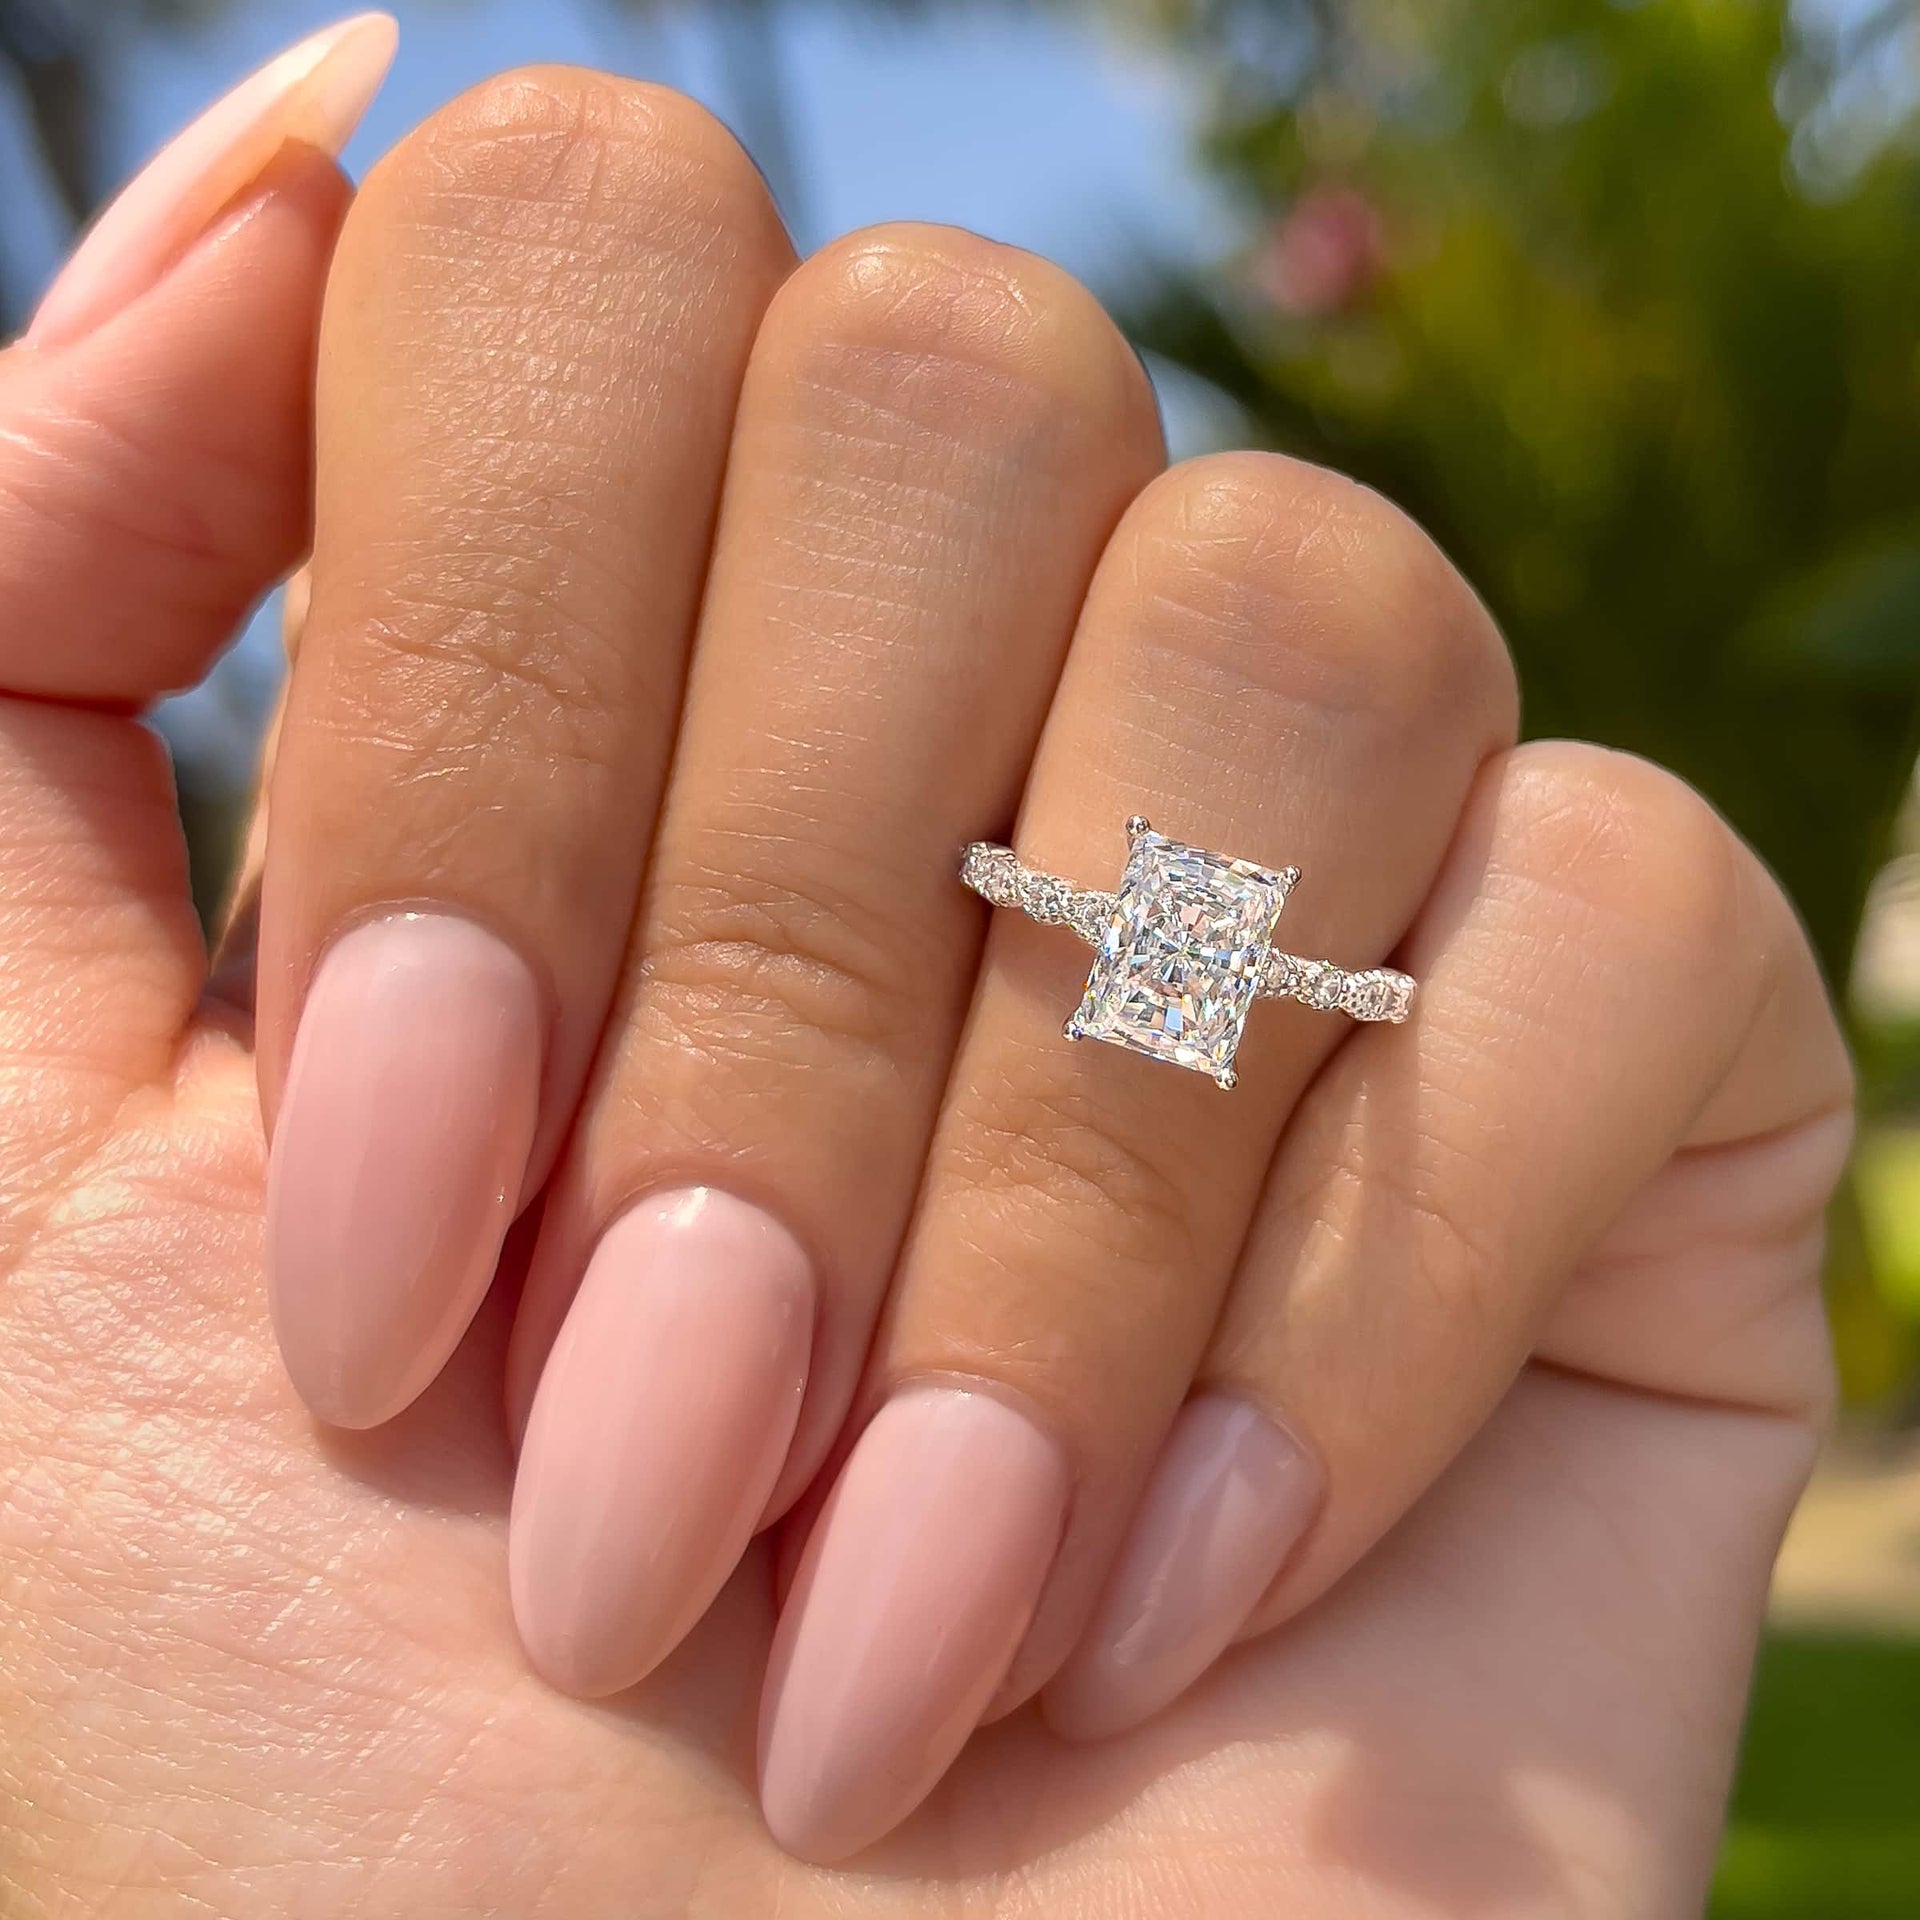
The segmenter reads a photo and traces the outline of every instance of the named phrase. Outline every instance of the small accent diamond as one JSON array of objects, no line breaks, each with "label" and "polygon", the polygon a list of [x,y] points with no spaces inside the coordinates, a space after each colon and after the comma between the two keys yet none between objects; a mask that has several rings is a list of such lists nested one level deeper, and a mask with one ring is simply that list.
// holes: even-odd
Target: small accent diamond
[{"label": "small accent diamond", "polygon": [[1346,1011],[1361,1020],[1400,1023],[1408,1017],[1411,995],[1411,983],[1406,976],[1385,970],[1374,970],[1349,976],[1348,987],[1342,1003]]},{"label": "small accent diamond", "polygon": [[1015,857],[1008,849],[987,843],[974,843],[967,848],[962,865],[962,880],[995,906],[1015,906],[1018,901],[1019,866]]},{"label": "small accent diamond", "polygon": [[1019,881],[1019,902],[1032,919],[1042,925],[1058,925],[1066,919],[1072,891],[1063,881],[1043,873],[1022,872]]},{"label": "small accent diamond", "polygon": [[1276,950],[1270,955],[1262,988],[1264,993],[1274,996],[1285,996],[1294,993],[1299,979],[1302,962],[1292,955]]},{"label": "small accent diamond", "polygon": [[1322,961],[1307,961],[1300,964],[1299,977],[1293,989],[1296,997],[1307,1006],[1322,1011],[1338,1010],[1348,979],[1341,969]]}]

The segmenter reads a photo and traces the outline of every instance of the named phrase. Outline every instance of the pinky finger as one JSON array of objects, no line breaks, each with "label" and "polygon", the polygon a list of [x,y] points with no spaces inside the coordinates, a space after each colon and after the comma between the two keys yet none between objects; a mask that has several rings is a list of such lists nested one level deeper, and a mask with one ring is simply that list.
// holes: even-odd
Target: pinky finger
[{"label": "pinky finger", "polygon": [[1356,1031],[1315,1084],[1284,1140],[1193,1399],[1175,1426],[1088,1632],[1046,1697],[1048,1720],[1080,1738],[1117,1731],[1159,1711],[1233,1641],[1286,1620],[1341,1578],[1437,1479],[1536,1354],[1611,1385],[1817,1425],[1828,1387],[1817,1287],[1818,1225],[1847,1146],[1850,1072],[1813,958],[1786,901],[1757,860],[1694,793],[1644,761],[1554,742],[1517,749],[1489,765],[1406,951],[1423,988],[1409,1026]]}]

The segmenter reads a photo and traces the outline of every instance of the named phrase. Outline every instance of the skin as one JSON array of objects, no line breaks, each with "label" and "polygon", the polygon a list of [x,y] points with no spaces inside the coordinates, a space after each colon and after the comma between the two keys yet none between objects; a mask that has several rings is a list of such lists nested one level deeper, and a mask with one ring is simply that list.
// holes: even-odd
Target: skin
[{"label": "skin", "polygon": [[[60,353],[0,356],[0,853],[1,1566],[0,1889],[19,1914],[1233,1916],[1687,1915],[1703,1898],[1772,1554],[1811,1461],[1830,1393],[1817,1293],[1819,1222],[1848,1140],[1849,1074],[1811,959],[1778,889],[1702,802],[1656,768],[1575,744],[1515,747],[1512,675],[1478,604],[1415,528],[1351,484],[1267,455],[1234,455],[1165,474],[1145,383],[1091,297],[1042,262],[942,229],[887,228],[793,266],[756,176],[722,131],[683,100],[597,76],[544,72],[492,82],[415,133],[371,178],[340,242],[322,335],[316,520],[305,491],[315,417],[306,374],[346,188],[330,165],[295,148],[130,311]],[[1067,1538],[990,1725],[915,1817],[841,1873],[783,1856],[755,1810],[753,1732],[783,1534],[763,1533],[700,1626],[643,1686],[590,1706],[545,1687],[516,1647],[502,1576],[512,1417],[594,1233],[644,1185],[722,1176],[787,1218],[824,1273],[815,1369],[774,1513],[796,1540],[846,1437],[899,1381],[959,1373],[1007,1391],[1062,1443],[1076,1480]],[[500,929],[536,962],[553,1020],[529,1192],[548,1192],[454,1362],[400,1419],[366,1434],[317,1427],[277,1366],[260,1294],[263,1152],[305,983],[332,933],[370,904],[426,894]],[[1008,915],[990,933],[933,854],[1012,820],[1048,865],[1100,875],[1134,809],[1230,850],[1276,843],[1327,884],[1288,913],[1302,949],[1394,951],[1424,983],[1409,1027],[1359,1031],[1292,1007],[1261,1010],[1234,1094],[1056,1036],[1076,956]],[[1073,1646],[1165,1425],[1194,1385],[1242,1393],[1307,1437],[1328,1473],[1324,1510],[1225,1660],[1166,1713],[1120,1738],[1071,1746],[1030,1703]],[[240,606],[297,559],[314,525],[313,592],[270,790],[257,1029],[201,953],[162,756],[126,710],[201,670]],[[664,799],[645,898],[631,823]],[[737,638],[773,628],[792,652],[768,661]],[[523,494],[500,506],[499,441]]]}]

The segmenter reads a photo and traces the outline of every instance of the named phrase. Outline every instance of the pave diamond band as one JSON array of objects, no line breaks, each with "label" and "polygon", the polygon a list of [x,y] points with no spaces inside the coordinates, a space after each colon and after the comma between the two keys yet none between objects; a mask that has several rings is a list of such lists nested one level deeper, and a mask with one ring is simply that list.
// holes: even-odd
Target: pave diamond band
[{"label": "pave diamond band", "polygon": [[1272,946],[1273,926],[1300,873],[1294,868],[1270,870],[1171,841],[1137,817],[1127,823],[1131,858],[1118,892],[1089,889],[1027,865],[1008,847],[980,841],[965,849],[960,878],[994,906],[1012,908],[1043,925],[1064,926],[1097,950],[1084,999],[1065,1029],[1070,1038],[1097,1038],[1204,1072],[1224,1086],[1234,1085],[1233,1058],[1250,1004],[1257,998],[1290,998],[1314,1009],[1342,1012],[1359,1021],[1400,1023],[1408,1017],[1415,982],[1391,968],[1356,971],[1286,953]]}]

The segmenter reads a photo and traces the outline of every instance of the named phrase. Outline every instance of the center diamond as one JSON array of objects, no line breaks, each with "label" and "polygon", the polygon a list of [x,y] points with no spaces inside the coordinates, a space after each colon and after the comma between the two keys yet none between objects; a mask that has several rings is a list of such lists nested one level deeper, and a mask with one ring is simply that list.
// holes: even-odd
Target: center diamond
[{"label": "center diamond", "polygon": [[1209,1074],[1226,1087],[1234,1083],[1232,1061],[1259,985],[1275,922],[1294,877],[1139,831],[1078,1010],[1066,1025],[1069,1037],[1099,1039]]}]

